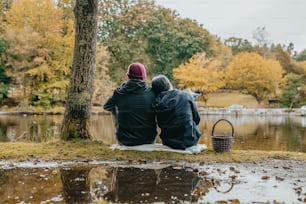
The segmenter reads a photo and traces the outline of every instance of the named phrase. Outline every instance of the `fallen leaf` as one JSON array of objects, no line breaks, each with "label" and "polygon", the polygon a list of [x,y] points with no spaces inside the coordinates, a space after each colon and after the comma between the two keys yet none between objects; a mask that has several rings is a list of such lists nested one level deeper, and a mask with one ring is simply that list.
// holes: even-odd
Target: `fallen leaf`
[{"label": "fallen leaf", "polygon": [[215,202],[218,204],[227,204],[229,202],[222,200]]},{"label": "fallen leaf", "polygon": [[266,175],[264,176],[262,176],[261,179],[264,180],[268,180],[270,177]]},{"label": "fallen leaf", "polygon": [[284,178],[277,176],[274,178],[278,181],[283,181],[284,179]]},{"label": "fallen leaf", "polygon": [[240,201],[237,199],[230,199],[229,202],[230,200],[231,204],[240,204]]}]

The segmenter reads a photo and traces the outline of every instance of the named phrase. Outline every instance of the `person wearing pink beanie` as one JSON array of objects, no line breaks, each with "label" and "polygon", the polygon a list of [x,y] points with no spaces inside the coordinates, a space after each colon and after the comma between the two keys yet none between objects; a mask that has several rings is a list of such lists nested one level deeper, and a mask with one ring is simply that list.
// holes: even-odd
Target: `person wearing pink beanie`
[{"label": "person wearing pink beanie", "polygon": [[150,144],[154,143],[157,132],[157,128],[154,111],[152,105],[155,99],[155,95],[152,89],[146,85],[145,78],[146,80],[146,70],[144,65],[140,63],[133,63],[128,66],[127,74],[128,80],[115,90],[113,94],[106,102],[103,107],[106,110],[110,111],[115,112],[117,120],[116,129],[116,135],[117,139],[120,143],[124,145],[131,146],[145,144]]}]

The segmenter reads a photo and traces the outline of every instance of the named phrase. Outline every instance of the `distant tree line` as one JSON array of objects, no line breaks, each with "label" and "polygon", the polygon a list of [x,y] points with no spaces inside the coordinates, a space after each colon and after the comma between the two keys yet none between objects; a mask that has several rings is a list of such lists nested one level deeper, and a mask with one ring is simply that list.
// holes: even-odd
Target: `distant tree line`
[{"label": "distant tree line", "polygon": [[[269,99],[277,99],[286,107],[298,107],[306,104],[306,49],[299,53],[295,52],[293,44],[285,45],[270,43],[266,36],[267,32],[266,28],[258,28],[254,32],[255,45],[245,39],[234,37],[222,40],[211,34],[201,25],[194,20],[181,18],[177,12],[157,5],[154,1],[142,0],[99,0],[98,10],[99,14],[98,25],[96,66],[93,103],[100,104],[111,94],[114,87],[123,82],[127,66],[132,62],[139,61],[147,66],[149,79],[157,74],[166,74],[177,87],[191,89],[205,94],[225,89],[238,90],[243,93],[252,95],[260,102],[265,102]],[[0,0],[0,105],[9,107],[14,99],[20,109],[32,107],[43,110],[48,109],[65,104],[67,94],[74,44],[74,17],[73,10],[76,2],[72,0],[46,0],[42,1],[30,0]]]}]

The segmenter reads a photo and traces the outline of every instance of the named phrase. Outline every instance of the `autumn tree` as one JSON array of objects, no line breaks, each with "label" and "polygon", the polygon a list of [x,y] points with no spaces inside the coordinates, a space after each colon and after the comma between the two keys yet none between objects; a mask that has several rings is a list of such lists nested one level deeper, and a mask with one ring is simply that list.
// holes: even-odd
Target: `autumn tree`
[{"label": "autumn tree", "polygon": [[251,95],[255,97],[260,104],[264,100],[271,94],[275,93],[278,87],[280,81],[282,77],[282,68],[278,61],[274,60],[269,60],[265,59],[256,53],[249,53],[244,52],[237,54],[229,65],[226,72],[226,86],[231,89],[238,90]]},{"label": "autumn tree", "polygon": [[289,50],[285,50],[287,49],[279,44],[276,46],[275,53],[275,57],[280,63],[286,73],[290,73],[290,72],[298,74],[302,74],[303,70],[301,70],[301,68],[291,56]]},{"label": "autumn tree", "polygon": [[[0,0],[0,21],[1,23],[5,21],[5,16],[7,12],[10,8],[12,4],[13,0]],[[1,31],[1,27],[2,27],[0,23],[0,29]]]},{"label": "autumn tree", "polygon": [[178,86],[180,88],[184,88],[189,89],[200,92],[206,94],[212,92],[214,92],[225,85],[224,82],[224,70],[220,69],[221,67],[221,60],[214,58],[207,58],[204,53],[194,55],[188,62],[187,62],[174,69],[173,72],[174,78],[179,81]]},{"label": "autumn tree", "polygon": [[77,0],[74,11],[75,19],[75,42],[71,76],[63,121],[61,129],[61,138],[64,140],[68,140],[74,138],[80,138],[87,139],[92,137],[90,133],[90,122],[92,99],[93,92],[96,56],[97,19],[98,15],[98,0]]},{"label": "autumn tree", "polygon": [[22,98],[27,98],[35,104],[50,108],[51,103],[55,100],[63,101],[67,89],[69,72],[70,72],[69,66],[71,65],[73,44],[73,21],[67,22],[63,22],[63,10],[57,7],[53,0],[38,1],[32,0],[15,0],[10,10],[6,14],[5,36],[9,44],[8,53],[8,67],[16,90],[23,90]]}]

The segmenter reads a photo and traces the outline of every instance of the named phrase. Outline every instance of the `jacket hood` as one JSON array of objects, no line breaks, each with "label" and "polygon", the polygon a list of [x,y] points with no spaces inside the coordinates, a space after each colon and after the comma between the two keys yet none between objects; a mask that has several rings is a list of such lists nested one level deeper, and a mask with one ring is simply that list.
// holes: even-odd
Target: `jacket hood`
[{"label": "jacket hood", "polygon": [[193,99],[190,93],[185,91],[181,91],[174,89],[172,90],[162,92],[157,96],[154,105],[153,103],[153,108],[155,108],[157,110],[171,110],[180,107],[180,106],[184,100],[192,101]]},{"label": "jacket hood", "polygon": [[120,94],[128,94],[142,92],[147,88],[145,81],[136,79],[131,79],[121,85],[119,89],[117,89],[117,92]]},{"label": "jacket hood", "polygon": [[178,98],[177,97],[175,93],[175,90],[171,90],[169,91],[165,91],[160,93],[158,97],[156,97],[155,104],[152,106],[157,110],[169,110],[174,109],[177,103]]}]

